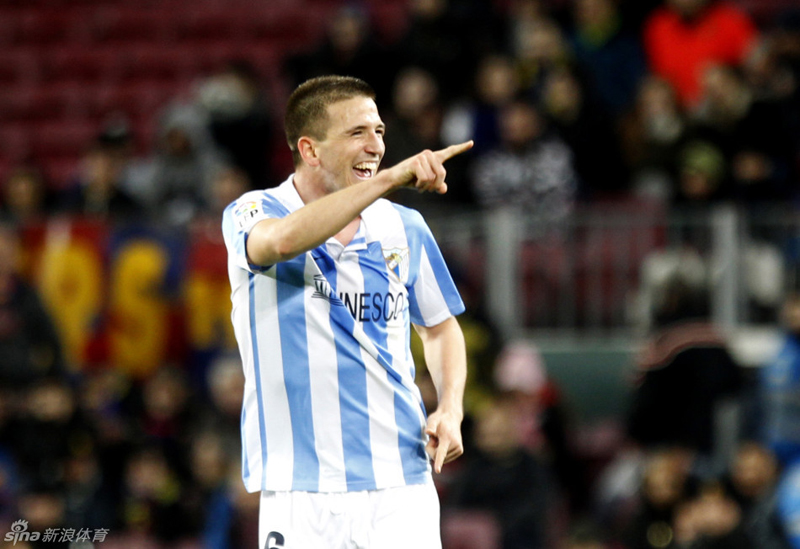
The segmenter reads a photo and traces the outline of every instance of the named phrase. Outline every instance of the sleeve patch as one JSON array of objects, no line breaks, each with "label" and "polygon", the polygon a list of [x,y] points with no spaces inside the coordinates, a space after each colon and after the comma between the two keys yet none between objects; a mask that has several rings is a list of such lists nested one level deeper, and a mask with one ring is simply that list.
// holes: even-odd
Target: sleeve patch
[{"label": "sleeve patch", "polygon": [[263,216],[263,212],[258,201],[248,201],[237,205],[233,212],[233,218],[237,226],[240,230],[244,230],[252,225],[253,221]]}]

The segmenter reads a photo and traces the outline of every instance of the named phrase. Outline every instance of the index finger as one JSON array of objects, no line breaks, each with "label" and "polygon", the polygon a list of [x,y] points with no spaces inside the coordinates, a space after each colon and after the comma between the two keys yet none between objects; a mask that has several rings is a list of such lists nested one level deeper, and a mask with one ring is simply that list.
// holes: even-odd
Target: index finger
[{"label": "index finger", "polygon": [[445,461],[448,451],[450,445],[449,441],[440,441],[440,443],[436,449],[434,463],[434,469],[436,473],[441,473],[442,467]]},{"label": "index finger", "polygon": [[459,144],[452,145],[444,149],[439,150],[434,153],[437,158],[441,163],[472,148],[474,142],[470,140]]}]

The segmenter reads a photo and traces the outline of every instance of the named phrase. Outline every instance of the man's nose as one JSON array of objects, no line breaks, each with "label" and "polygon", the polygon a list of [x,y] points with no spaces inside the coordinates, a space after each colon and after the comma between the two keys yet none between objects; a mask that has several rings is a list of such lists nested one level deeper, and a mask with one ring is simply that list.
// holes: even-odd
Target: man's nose
[{"label": "man's nose", "polygon": [[382,135],[376,132],[370,132],[368,139],[367,138],[366,148],[368,152],[378,154],[382,156],[385,150],[385,145],[383,140]]}]

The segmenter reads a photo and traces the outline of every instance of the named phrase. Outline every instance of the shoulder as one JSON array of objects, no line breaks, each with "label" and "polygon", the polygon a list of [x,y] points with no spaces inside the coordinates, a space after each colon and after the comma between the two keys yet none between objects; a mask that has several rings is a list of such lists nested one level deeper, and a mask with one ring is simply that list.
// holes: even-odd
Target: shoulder
[{"label": "shoulder", "polygon": [[246,216],[252,217],[264,214],[277,217],[282,217],[289,214],[290,209],[286,203],[286,199],[282,195],[280,186],[275,188],[249,191],[245,193],[228,205],[224,211],[223,216],[236,219]]},{"label": "shoulder", "polygon": [[377,221],[384,225],[390,225],[394,222],[399,222],[406,226],[424,224],[424,220],[421,214],[415,209],[396,203],[382,197],[376,201],[367,208],[364,212],[367,216],[371,217],[373,221]]},{"label": "shoulder", "polygon": [[393,202],[386,199],[379,199],[362,213],[362,217],[366,222],[372,239],[379,240],[385,244],[396,241],[419,241],[420,237],[430,231],[422,215],[416,210]]}]

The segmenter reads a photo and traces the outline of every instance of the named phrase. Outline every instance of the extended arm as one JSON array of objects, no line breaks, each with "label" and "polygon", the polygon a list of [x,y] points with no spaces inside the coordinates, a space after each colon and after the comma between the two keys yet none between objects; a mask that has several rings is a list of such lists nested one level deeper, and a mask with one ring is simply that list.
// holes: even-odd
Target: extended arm
[{"label": "extended arm", "polygon": [[434,469],[437,473],[441,472],[442,465],[459,457],[463,452],[463,445],[461,433],[461,423],[463,419],[463,398],[467,375],[466,352],[463,334],[455,316],[433,327],[423,327],[414,325],[423,343],[426,363],[437,391],[438,399],[437,409],[429,416],[426,431],[431,438],[426,449],[434,461]]},{"label": "extended arm", "polygon": [[328,194],[308,204],[282,219],[265,219],[256,224],[250,232],[247,243],[248,260],[257,265],[270,265],[293,258],[320,245],[343,229],[373,202],[397,188],[405,186],[414,187],[421,191],[445,193],[447,189],[443,164],[448,159],[469,149],[472,145],[471,141],[433,152],[424,151],[388,169],[381,171],[373,179]]}]

